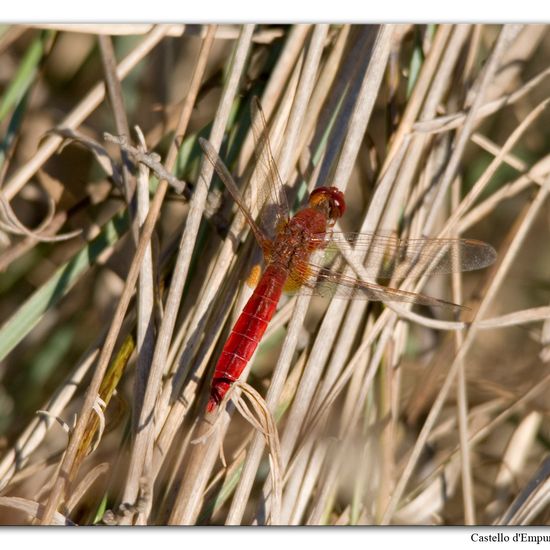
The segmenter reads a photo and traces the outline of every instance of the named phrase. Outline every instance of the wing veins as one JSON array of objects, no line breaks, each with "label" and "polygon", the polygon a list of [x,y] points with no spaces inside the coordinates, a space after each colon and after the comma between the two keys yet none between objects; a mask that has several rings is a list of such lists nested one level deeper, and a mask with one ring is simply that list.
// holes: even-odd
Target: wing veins
[{"label": "wing veins", "polygon": [[241,194],[229,171],[210,142],[203,138],[199,138],[199,143],[205,155],[214,168],[216,172],[224,184],[250,226],[260,246],[264,246],[266,239],[262,231],[255,221],[245,204]]}]

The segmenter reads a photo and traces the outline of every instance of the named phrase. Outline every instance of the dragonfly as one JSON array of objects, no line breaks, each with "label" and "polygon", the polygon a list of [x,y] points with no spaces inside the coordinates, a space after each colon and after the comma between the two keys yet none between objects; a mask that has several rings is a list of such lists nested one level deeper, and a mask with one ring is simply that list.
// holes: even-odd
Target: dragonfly
[{"label": "dragonfly", "polygon": [[[230,173],[214,148],[207,140],[199,138],[200,146],[242,213],[263,253],[265,267],[253,292],[237,320],[224,346],[216,365],[211,384],[207,412],[214,412],[233,384],[241,375],[260,342],[276,310],[282,293],[389,302],[401,302],[455,309],[462,309],[459,305],[426,295],[381,285],[373,281],[407,275],[417,266],[426,266],[424,272],[432,274],[474,270],[486,267],[495,260],[496,254],[491,245],[477,240],[461,239],[403,239],[381,233],[360,233],[335,231],[334,226],[347,210],[343,192],[334,186],[321,186],[312,191],[305,206],[291,216],[286,193],[273,156],[266,119],[258,99],[253,97],[251,108],[256,162],[263,181],[257,194],[260,210],[259,215],[255,218]],[[350,269],[349,264],[360,265],[360,276]]]}]

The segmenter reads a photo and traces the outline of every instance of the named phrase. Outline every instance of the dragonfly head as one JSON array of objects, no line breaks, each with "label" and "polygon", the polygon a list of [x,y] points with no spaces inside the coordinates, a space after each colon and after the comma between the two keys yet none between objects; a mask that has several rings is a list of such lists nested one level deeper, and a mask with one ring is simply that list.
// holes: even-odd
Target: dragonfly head
[{"label": "dragonfly head", "polygon": [[346,207],[343,193],[337,187],[319,187],[310,194],[309,201],[309,206],[316,209],[321,210],[325,213],[328,219],[333,223],[344,214]]}]

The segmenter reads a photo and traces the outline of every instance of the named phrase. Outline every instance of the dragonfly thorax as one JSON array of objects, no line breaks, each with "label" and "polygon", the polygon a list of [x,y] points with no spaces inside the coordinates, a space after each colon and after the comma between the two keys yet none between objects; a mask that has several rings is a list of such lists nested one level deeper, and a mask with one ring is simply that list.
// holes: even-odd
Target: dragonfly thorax
[{"label": "dragonfly thorax", "polygon": [[273,242],[269,254],[269,263],[274,263],[289,271],[293,270],[295,266],[304,264],[314,250],[321,247],[327,228],[328,220],[325,214],[316,208],[306,207],[300,211],[286,223]]}]

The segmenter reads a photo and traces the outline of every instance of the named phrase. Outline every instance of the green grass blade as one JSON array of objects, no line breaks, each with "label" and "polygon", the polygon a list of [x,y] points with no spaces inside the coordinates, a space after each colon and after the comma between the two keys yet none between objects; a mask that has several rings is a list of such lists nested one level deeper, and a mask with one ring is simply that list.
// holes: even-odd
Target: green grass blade
[{"label": "green grass blade", "polygon": [[114,216],[103,228],[100,234],[75,255],[72,259],[59,268],[43,286],[36,290],[0,329],[0,360],[4,359],[13,349],[36,325],[47,311],[56,305],[63,296],[67,294],[85,272],[91,267],[102,252],[119,240],[126,231],[129,224],[125,213]]},{"label": "green grass blade", "polygon": [[27,92],[34,81],[41,61],[45,52],[46,46],[51,40],[54,33],[51,31],[44,31],[31,43],[13,79],[7,88],[0,101],[0,122],[2,122],[6,116],[20,101]]}]

